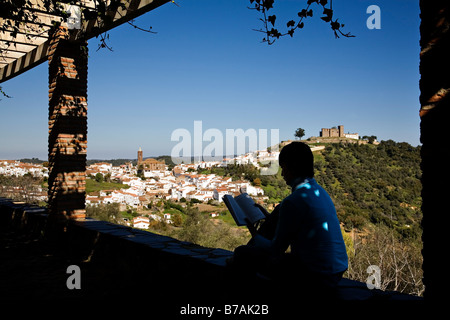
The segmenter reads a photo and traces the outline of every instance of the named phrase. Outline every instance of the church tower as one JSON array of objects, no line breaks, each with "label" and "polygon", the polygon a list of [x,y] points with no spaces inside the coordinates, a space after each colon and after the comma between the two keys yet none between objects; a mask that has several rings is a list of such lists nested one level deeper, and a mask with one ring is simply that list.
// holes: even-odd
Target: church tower
[{"label": "church tower", "polygon": [[137,153],[137,165],[141,164],[143,160],[143,153],[141,147],[139,147],[139,149]]}]

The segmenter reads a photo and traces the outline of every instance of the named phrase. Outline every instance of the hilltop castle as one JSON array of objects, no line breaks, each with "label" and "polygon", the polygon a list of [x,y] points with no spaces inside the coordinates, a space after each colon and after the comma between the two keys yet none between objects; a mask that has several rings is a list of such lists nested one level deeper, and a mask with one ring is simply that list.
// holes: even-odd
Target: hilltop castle
[{"label": "hilltop castle", "polygon": [[330,128],[322,128],[320,133],[320,137],[342,137],[354,139],[358,140],[359,138],[359,134],[357,133],[345,133],[344,131],[344,127],[343,125],[339,125],[336,129],[336,127]]}]

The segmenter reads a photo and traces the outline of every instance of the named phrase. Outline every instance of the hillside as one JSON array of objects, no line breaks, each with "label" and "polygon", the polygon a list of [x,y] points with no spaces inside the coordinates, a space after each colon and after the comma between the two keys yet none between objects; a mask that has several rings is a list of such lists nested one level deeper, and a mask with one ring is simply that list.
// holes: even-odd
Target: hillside
[{"label": "hillside", "polygon": [[349,267],[344,277],[364,282],[367,278],[367,268],[371,265],[377,266],[381,269],[380,289],[385,290],[392,290],[417,295],[423,295],[422,271],[421,210],[421,190],[420,147],[413,147],[406,143],[399,143],[389,140],[376,145],[370,144],[328,144],[323,151],[315,152],[316,179],[329,193],[335,204],[338,216],[346,232],[343,233],[349,257]]},{"label": "hillside", "polygon": [[[335,204],[338,216],[343,225],[343,233],[349,259],[349,268],[344,276],[359,281],[367,281],[367,267],[371,265],[379,266],[382,274],[381,289],[394,290],[419,295],[423,294],[421,242],[421,192],[420,147],[413,147],[406,143],[399,143],[390,140],[381,142],[377,145],[367,144],[328,143],[324,149],[313,153],[315,158],[315,178],[329,193]],[[180,211],[180,204],[165,202],[161,210],[172,210],[173,220],[178,214],[183,217],[175,224],[170,226],[164,223],[153,223],[149,231],[171,236],[184,241],[189,241],[205,246],[233,250],[239,245],[245,244],[249,239],[248,233],[236,227],[223,205],[216,208],[221,214],[219,219],[212,220],[202,207],[188,206]],[[282,201],[290,192],[279,171],[277,175],[264,176],[259,174],[259,170],[251,165],[230,165],[226,167],[204,169],[201,173],[214,173],[219,175],[230,176],[235,180],[246,179],[263,188],[269,207]],[[121,216],[117,212],[113,216]]]},{"label": "hillside", "polygon": [[[336,143],[327,143],[323,150],[313,152],[315,159],[315,177],[318,183],[325,188],[334,201],[339,219],[344,224],[346,231],[354,229],[362,230],[373,224],[382,224],[394,230],[402,237],[416,236],[420,234],[420,226],[421,216],[420,147],[413,147],[407,143],[400,143],[389,140],[376,144]],[[263,188],[270,207],[279,203],[291,192],[281,175],[281,170],[275,175],[260,175],[258,169],[251,165],[230,165],[226,168],[218,168],[206,169],[201,173],[213,173],[232,177],[236,180],[244,178]]]},{"label": "hillside", "polygon": [[[327,191],[334,201],[340,221],[344,224],[346,230],[366,228],[368,224],[383,224],[396,231],[404,237],[420,234],[421,207],[420,156],[420,147],[413,147],[406,143],[399,143],[389,140],[381,142],[377,145],[369,144],[337,143],[326,144],[324,150],[314,152],[315,162],[315,178]],[[290,191],[280,174],[272,176],[257,176],[257,171],[250,168],[245,172],[245,177],[260,184],[269,198],[269,203],[278,204]]]},{"label": "hillside", "polygon": [[[367,268],[372,265],[378,266],[381,271],[381,290],[393,290],[422,296],[424,289],[422,267],[421,216],[420,147],[413,147],[406,143],[399,143],[389,140],[378,144],[330,143],[326,144],[324,149],[314,152],[316,179],[329,193],[335,203],[338,216],[343,225],[343,234],[349,260],[349,267],[344,276],[364,283],[368,277]],[[250,237],[246,229],[236,227],[229,214],[223,205],[215,208],[222,215],[215,219],[210,219],[204,208],[191,205],[182,208],[179,203],[166,202],[157,204],[151,209],[172,213],[173,225],[169,225],[163,222],[154,221],[150,227],[150,231],[206,246],[234,250],[237,246],[247,243]],[[212,173],[231,177],[235,180],[246,179],[263,188],[268,200],[269,210],[290,193],[290,189],[284,181],[279,171],[277,175],[263,176],[254,165],[230,165],[225,168],[221,167],[204,169],[201,173]],[[106,214],[102,211],[97,215],[105,217],[121,217],[117,208],[114,214]]]},{"label": "hillside", "polygon": [[420,147],[413,147],[406,143],[399,143],[389,140],[383,141],[378,145],[336,144],[329,144],[323,152],[315,153],[316,180],[327,190],[334,201],[340,221],[344,223],[346,229],[357,228],[362,229],[367,223],[382,224],[394,229],[405,237],[411,236],[419,233],[421,217]]}]

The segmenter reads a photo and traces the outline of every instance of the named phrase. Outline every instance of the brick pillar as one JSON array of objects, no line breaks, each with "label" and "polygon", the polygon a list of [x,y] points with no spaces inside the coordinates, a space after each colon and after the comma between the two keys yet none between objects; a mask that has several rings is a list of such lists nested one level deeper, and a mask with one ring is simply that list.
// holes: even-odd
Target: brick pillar
[{"label": "brick pillar", "polygon": [[49,54],[49,132],[48,149],[49,175],[48,206],[50,215],[54,221],[65,221],[69,219],[85,219],[85,194],[87,131],[87,41],[69,40],[70,34],[67,28],[59,27],[54,33],[50,43]]},{"label": "brick pillar", "polygon": [[422,206],[423,218],[422,222],[423,234],[423,265],[425,290],[424,297],[430,300],[436,300],[445,297],[441,294],[447,290],[447,284],[446,275],[449,271],[445,261],[449,246],[448,228],[449,222],[449,205],[448,201],[450,192],[449,147],[445,139],[448,135],[450,116],[450,50],[448,45],[450,41],[450,3],[446,1],[430,1],[420,0],[420,7],[421,11],[420,40],[421,51],[420,56],[420,120],[421,138],[422,146],[421,150],[422,186]]}]

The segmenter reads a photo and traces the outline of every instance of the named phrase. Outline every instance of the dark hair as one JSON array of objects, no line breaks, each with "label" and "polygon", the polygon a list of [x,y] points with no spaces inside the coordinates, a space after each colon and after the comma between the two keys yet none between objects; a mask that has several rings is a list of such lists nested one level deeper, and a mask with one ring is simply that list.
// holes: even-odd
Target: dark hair
[{"label": "dark hair", "polygon": [[283,147],[279,155],[279,164],[285,166],[297,177],[314,177],[314,158],[310,147],[306,144],[302,142],[291,142],[291,143]]}]

